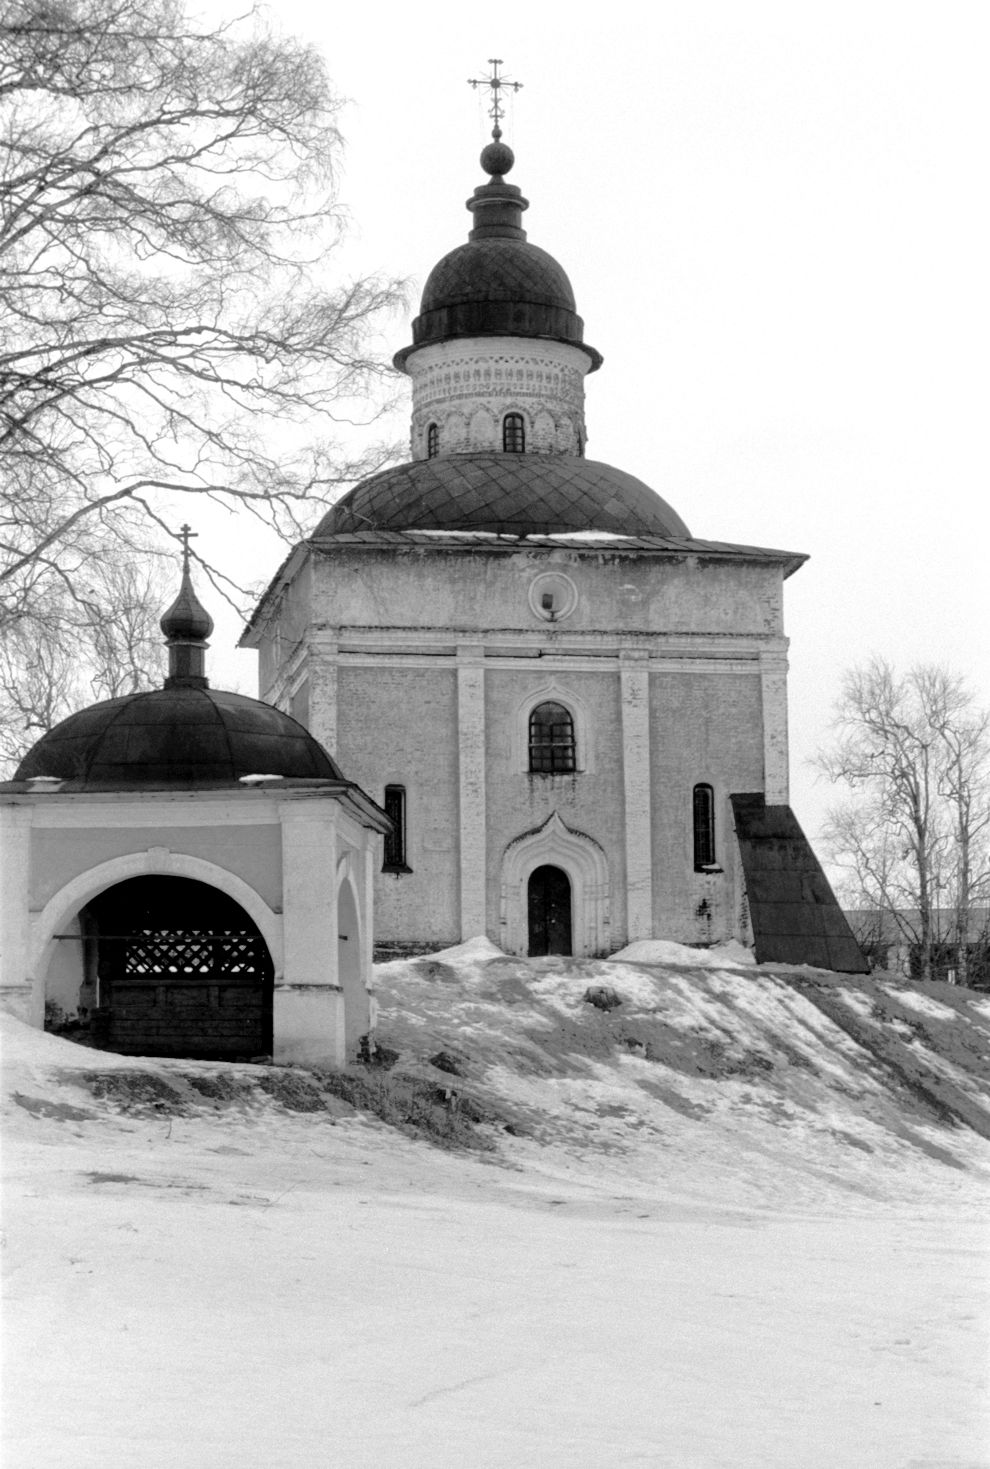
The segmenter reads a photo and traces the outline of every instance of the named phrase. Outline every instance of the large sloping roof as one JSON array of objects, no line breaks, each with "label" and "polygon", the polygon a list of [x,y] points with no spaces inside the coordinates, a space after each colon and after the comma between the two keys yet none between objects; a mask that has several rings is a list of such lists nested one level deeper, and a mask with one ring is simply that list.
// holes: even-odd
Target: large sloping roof
[{"label": "large sloping roof", "polygon": [[576,456],[556,454],[478,452],[459,454],[401,464],[363,481],[328,512],[314,533],[314,541],[337,534],[366,531],[471,530],[520,535],[599,531],[635,536],[690,537],[690,531],[673,508],[642,481],[612,466]]}]

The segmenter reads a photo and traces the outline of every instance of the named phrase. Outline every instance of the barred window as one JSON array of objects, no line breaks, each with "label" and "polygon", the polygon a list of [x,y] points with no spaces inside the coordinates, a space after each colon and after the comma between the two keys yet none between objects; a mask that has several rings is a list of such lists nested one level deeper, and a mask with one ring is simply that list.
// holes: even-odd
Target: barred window
[{"label": "barred window", "polygon": [[531,772],[556,774],[575,772],[575,753],[574,727],[571,713],[562,705],[555,702],[546,702],[535,707],[530,715],[529,728],[529,768]]},{"label": "barred window", "polygon": [[695,870],[702,870],[715,865],[715,821],[713,788],[708,784],[697,784],[693,791],[693,829],[694,863]]},{"label": "barred window", "polygon": [[525,423],[522,413],[510,413],[505,415],[503,422],[503,452],[525,453]]},{"label": "barred window", "polygon": [[432,423],[428,426],[427,433],[427,458],[437,457],[439,450],[439,429],[437,423]]},{"label": "barred window", "polygon": [[405,787],[398,785],[389,785],[385,787],[383,804],[385,812],[392,823],[392,832],[385,835],[383,870],[402,871],[409,871],[406,859],[406,794]]}]

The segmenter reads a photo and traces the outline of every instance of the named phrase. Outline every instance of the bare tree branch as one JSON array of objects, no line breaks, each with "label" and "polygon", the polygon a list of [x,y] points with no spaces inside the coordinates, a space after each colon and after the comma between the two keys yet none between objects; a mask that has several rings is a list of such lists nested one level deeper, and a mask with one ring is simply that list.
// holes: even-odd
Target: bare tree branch
[{"label": "bare tree branch", "polygon": [[[210,29],[187,17],[179,0],[8,0],[0,19],[0,624],[23,652],[68,627],[93,593],[123,595],[123,584],[77,587],[82,570],[123,558],[133,588],[170,543],[161,530],[184,518],[189,494],[245,509],[289,541],[300,537],[349,483],[389,461],[391,447],[375,446],[357,458],[346,449],[349,426],[374,422],[392,394],[391,370],[371,348],[378,324],[401,297],[398,283],[373,277],[343,281],[332,267],[344,222],[334,194],[340,105],[314,47],[270,33],[256,11]],[[96,687],[117,687],[139,638],[114,674],[92,641]],[[43,655],[54,688],[66,688],[54,646]],[[30,696],[28,723],[51,716],[46,700]]]},{"label": "bare tree branch", "polygon": [[917,953],[922,977],[931,978],[936,951],[952,944],[958,978],[966,983],[973,911],[990,896],[990,712],[978,710],[962,679],[939,665],[918,665],[901,677],[884,659],[874,657],[866,666],[847,672],[835,713],[836,743],[820,752],[815,763],[822,773],[851,792],[848,801],[830,812],[825,834],[826,852],[844,874],[844,896],[850,907],[870,909],[888,920]]}]

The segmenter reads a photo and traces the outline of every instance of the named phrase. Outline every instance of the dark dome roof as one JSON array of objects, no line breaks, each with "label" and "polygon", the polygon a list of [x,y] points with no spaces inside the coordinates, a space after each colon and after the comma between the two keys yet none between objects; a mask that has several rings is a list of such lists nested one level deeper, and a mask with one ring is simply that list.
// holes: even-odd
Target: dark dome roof
[{"label": "dark dome roof", "polygon": [[[432,270],[425,285],[418,317],[413,321],[413,347],[463,336],[514,335],[554,339],[583,347],[583,320],[577,315],[573,291],[565,271],[550,254],[525,240],[496,237],[470,241],[449,252]],[[599,358],[592,348],[584,348],[595,359]]]},{"label": "dark dome roof", "polygon": [[691,533],[672,507],[640,480],[612,466],[575,456],[486,452],[454,455],[404,463],[364,480],[328,512],[315,532],[314,538],[356,532],[420,530],[473,530],[517,535],[562,533],[595,530],[630,536],[655,536],[678,539],[689,538]]},{"label": "dark dome roof", "polygon": [[235,781],[249,773],[308,779],[343,779],[338,766],[300,723],[270,705],[243,695],[206,688],[179,685],[149,692],[136,693],[93,705],[69,717],[43,736],[23,759],[13,779],[20,781],[37,776],[60,777],[81,790],[169,784],[182,787]]},{"label": "dark dome roof", "polygon": [[502,176],[514,163],[511,149],[497,140],[481,153],[482,167],[495,177],[475,190],[466,206],[475,220],[467,241],[444,256],[432,270],[424,288],[419,315],[413,322],[413,343],[395,355],[394,364],[403,370],[408,357],[419,347],[456,338],[505,335],[554,340],[578,346],[590,357],[592,371],[602,364],[601,354],[583,342],[583,322],[576,312],[574,293],[565,271],[549,253],[528,242],[521,218],[529,203],[515,185],[507,184]]}]

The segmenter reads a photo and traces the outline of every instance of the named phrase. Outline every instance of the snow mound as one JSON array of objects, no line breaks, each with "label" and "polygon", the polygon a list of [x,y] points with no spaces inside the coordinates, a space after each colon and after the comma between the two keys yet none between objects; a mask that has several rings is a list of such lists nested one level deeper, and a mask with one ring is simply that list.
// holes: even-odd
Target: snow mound
[{"label": "snow mound", "polygon": [[704,949],[690,947],[670,940],[650,939],[635,941],[610,956],[612,961],[710,968],[718,968],[753,965],[755,961],[753,954],[737,941],[732,940]]},{"label": "snow mound", "polygon": [[445,949],[423,956],[424,959],[441,961],[452,964],[506,957],[503,952],[485,936],[481,935]]}]

